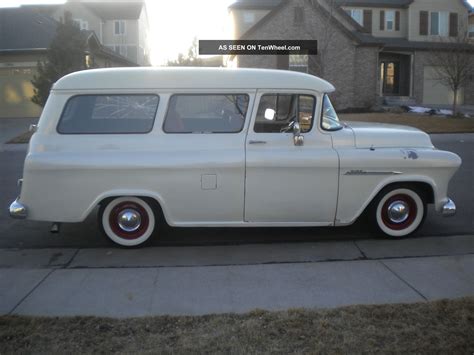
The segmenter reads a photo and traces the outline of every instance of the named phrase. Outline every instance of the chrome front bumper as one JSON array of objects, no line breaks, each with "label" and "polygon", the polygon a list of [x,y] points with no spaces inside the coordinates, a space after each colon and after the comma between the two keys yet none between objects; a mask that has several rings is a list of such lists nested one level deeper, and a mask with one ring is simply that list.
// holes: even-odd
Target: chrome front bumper
[{"label": "chrome front bumper", "polygon": [[456,214],[456,206],[454,202],[450,199],[448,197],[447,203],[446,201],[442,208],[442,215],[446,217],[452,216]]},{"label": "chrome front bumper", "polygon": [[25,206],[19,202],[17,197],[17,199],[13,202],[12,202],[9,208],[9,213],[12,218],[19,219],[25,219],[27,216],[27,211],[26,206]]}]

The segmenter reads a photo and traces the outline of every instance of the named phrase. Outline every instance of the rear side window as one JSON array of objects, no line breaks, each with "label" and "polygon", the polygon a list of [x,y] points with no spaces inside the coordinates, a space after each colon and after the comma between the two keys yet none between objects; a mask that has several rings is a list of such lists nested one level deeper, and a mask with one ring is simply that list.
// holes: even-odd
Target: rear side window
[{"label": "rear side window", "polygon": [[139,133],[148,133],[152,129],[159,101],[158,95],[133,94],[135,95],[83,95],[75,96],[69,99],[62,113],[57,129],[58,132],[64,134],[116,134]]},{"label": "rear side window", "polygon": [[248,94],[176,94],[171,97],[163,128],[164,132],[169,133],[236,133],[242,130],[247,112],[249,100]]}]

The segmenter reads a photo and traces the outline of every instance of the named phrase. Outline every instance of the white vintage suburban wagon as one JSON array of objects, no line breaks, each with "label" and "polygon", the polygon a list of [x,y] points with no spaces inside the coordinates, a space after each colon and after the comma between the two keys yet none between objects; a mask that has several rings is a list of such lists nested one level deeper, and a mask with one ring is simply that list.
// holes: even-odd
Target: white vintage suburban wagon
[{"label": "white vintage suburban wagon", "polygon": [[455,213],[455,205],[447,196],[448,183],[462,162],[456,154],[436,149],[427,134],[416,129],[398,126],[340,122],[327,94],[335,90],[331,84],[315,76],[287,71],[249,69],[151,68],[88,70],[67,75],[55,84],[31,141],[25,162],[20,197],[10,205],[11,217],[53,222],[56,228],[61,222],[82,222],[99,205],[99,225],[112,241],[123,246],[135,246],[147,242],[160,222],[182,227],[193,226],[342,226],[351,224],[364,212],[369,213],[380,232],[392,237],[402,237],[414,233],[422,224],[427,212],[427,204],[434,204],[436,210],[447,216]]}]

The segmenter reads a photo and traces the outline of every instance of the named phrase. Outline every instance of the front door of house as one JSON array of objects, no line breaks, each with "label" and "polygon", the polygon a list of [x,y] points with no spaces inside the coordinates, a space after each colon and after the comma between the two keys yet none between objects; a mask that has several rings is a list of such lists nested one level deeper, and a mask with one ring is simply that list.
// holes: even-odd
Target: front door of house
[{"label": "front door of house", "polygon": [[382,91],[383,95],[400,95],[400,62],[396,61],[383,61],[381,63]]}]

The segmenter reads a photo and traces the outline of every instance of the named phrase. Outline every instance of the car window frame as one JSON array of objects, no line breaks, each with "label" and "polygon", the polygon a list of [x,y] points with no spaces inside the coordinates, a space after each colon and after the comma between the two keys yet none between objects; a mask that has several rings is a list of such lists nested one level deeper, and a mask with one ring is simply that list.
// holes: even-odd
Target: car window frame
[{"label": "car window frame", "polygon": [[[339,127],[331,129],[327,129],[323,127],[324,113],[324,100],[326,95],[330,101],[329,93],[323,93],[321,102],[320,121],[320,129],[324,132],[333,132],[338,131],[344,128],[344,124],[339,120],[340,125]],[[337,115],[337,113],[331,100],[330,102]],[[339,119],[339,115],[338,118]]]},{"label": "car window frame", "polygon": [[[258,98],[258,102],[256,105],[255,118],[253,122],[252,133],[259,134],[280,134],[286,132],[255,132],[255,128],[257,121],[259,107],[262,97],[266,95],[292,95],[305,96],[312,97],[314,101],[312,113],[312,118],[311,125],[308,131],[302,132],[300,133],[305,134],[313,133],[314,123],[316,119],[317,121],[317,117],[315,117],[318,103],[318,98],[314,93],[296,92],[286,91],[282,92],[278,91],[273,91],[269,92],[265,92],[261,94]],[[299,96],[298,99],[297,108],[299,114]],[[289,131],[285,133],[290,133]]]},{"label": "car window frame", "polygon": [[[56,132],[61,135],[125,135],[136,134],[143,135],[148,134],[152,132],[155,124],[159,107],[161,100],[160,95],[154,92],[152,93],[129,93],[131,94],[123,93],[118,94],[116,93],[112,93],[108,94],[104,93],[96,94],[89,93],[85,94],[76,94],[69,97],[64,104],[56,126]],[[70,101],[77,97],[82,97],[84,96],[157,96],[158,100],[153,117],[152,124],[149,130],[145,132],[82,132],[60,132],[59,127],[63,118],[68,105]]]}]

